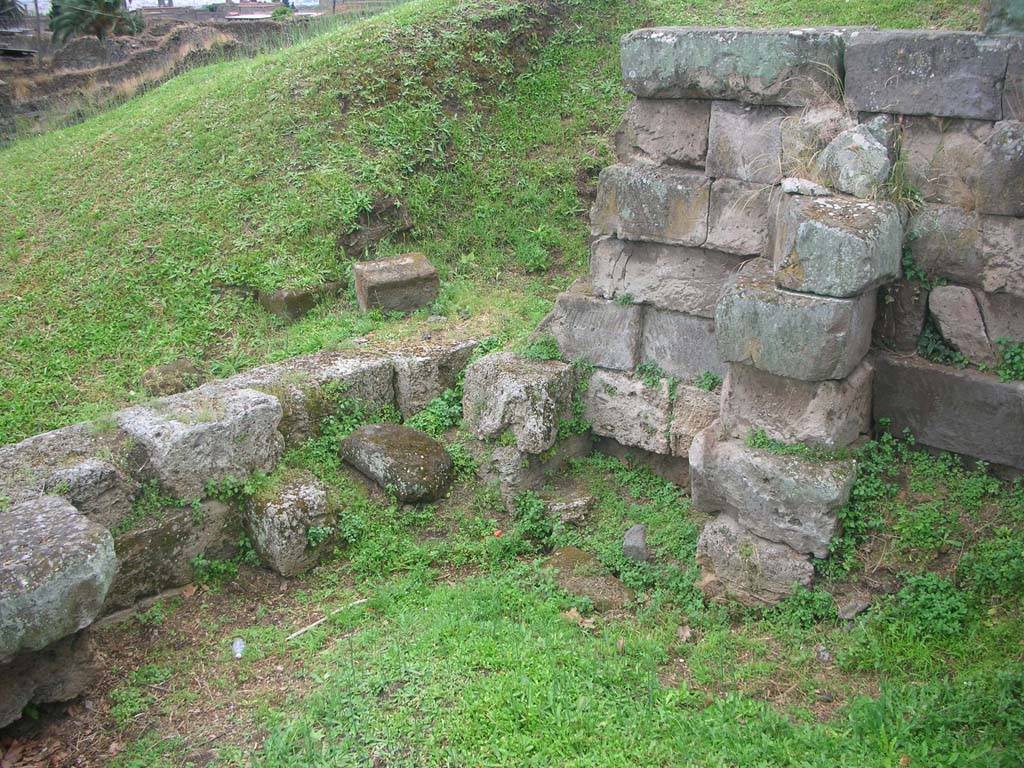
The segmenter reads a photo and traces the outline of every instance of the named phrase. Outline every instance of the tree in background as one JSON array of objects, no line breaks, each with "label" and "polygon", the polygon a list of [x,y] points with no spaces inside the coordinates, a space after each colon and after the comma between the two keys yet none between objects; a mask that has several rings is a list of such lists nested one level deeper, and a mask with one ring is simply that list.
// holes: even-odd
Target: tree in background
[{"label": "tree in background", "polygon": [[141,13],[128,11],[123,0],[65,0],[60,3],[55,3],[49,24],[55,43],[62,44],[73,37],[92,35],[101,40],[114,35],[137,34],[144,28],[144,21]]},{"label": "tree in background", "polygon": [[17,26],[25,19],[25,7],[20,0],[0,0],[0,29]]}]

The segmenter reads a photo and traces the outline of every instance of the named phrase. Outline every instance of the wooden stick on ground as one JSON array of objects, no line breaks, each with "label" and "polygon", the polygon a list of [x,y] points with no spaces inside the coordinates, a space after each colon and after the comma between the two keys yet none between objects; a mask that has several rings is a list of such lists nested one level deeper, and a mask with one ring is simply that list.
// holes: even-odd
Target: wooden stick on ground
[{"label": "wooden stick on ground", "polygon": [[367,602],[369,598],[363,598],[347,605],[336,609],[314,622],[294,632],[286,638],[286,642],[294,639],[324,623],[332,616],[342,611],[359,605]]}]

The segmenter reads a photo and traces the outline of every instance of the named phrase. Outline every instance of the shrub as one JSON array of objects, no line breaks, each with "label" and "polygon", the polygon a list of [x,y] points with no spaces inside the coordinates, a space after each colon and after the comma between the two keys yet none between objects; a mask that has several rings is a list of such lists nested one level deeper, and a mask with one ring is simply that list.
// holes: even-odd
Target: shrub
[{"label": "shrub", "polygon": [[144,27],[145,23],[141,13],[128,11],[123,0],[79,0],[73,4],[61,4],[51,17],[50,26],[55,44],[62,44],[76,36],[94,36],[101,40],[113,35],[124,34],[138,34]]},{"label": "shrub", "polygon": [[294,13],[293,9],[286,7],[279,7],[272,12],[271,17],[274,20],[279,20],[287,18],[293,15]]}]

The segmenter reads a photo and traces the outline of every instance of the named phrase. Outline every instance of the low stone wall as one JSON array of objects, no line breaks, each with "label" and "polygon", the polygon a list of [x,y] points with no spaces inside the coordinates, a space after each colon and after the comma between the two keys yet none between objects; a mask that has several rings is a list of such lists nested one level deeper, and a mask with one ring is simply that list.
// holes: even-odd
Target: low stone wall
[{"label": "low stone wall", "polygon": [[[779,30],[663,28],[634,31],[621,40],[624,86],[635,95],[616,136],[617,163],[601,171],[592,218],[590,278],[561,296],[539,332],[553,334],[566,358],[584,358],[597,366],[584,397],[593,432],[626,448],[689,461],[694,506],[715,516],[697,548],[706,593],[772,604],[814,576],[810,557],[825,557],[853,481],[855,465],[842,453],[879,424],[898,432],[908,427],[923,444],[1024,470],[1024,384],[1000,381],[990,373],[939,366],[915,356],[922,332],[988,370],[997,364],[999,338],[1024,339],[1024,37],[953,32],[787,29]],[[814,460],[775,449],[778,442],[817,445]],[[710,381],[709,373],[726,376],[720,398],[695,386]]]},{"label": "low stone wall", "polygon": [[[103,420],[61,428],[0,449],[0,526],[7,532],[0,563],[0,727],[17,718],[27,703],[71,699],[89,682],[92,663],[87,629],[96,619],[168,589],[189,583],[193,578],[192,559],[200,555],[215,558],[233,555],[244,530],[267,566],[289,577],[313,564],[320,551],[308,546],[306,528],[323,524],[330,512],[326,490],[310,475],[285,478],[276,496],[240,510],[208,496],[211,483],[274,470],[284,450],[316,435],[322,420],[344,399],[356,399],[369,409],[389,407],[410,416],[454,384],[477,345],[471,341],[385,356],[325,352],[261,367],[192,390],[124,409]],[[155,488],[160,492],[160,514],[139,516],[138,501]]]}]

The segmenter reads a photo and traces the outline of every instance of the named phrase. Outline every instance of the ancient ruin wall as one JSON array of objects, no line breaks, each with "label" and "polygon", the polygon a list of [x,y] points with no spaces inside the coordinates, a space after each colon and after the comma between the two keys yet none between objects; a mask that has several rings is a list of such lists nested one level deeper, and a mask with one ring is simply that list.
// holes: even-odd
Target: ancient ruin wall
[{"label": "ancient ruin wall", "polygon": [[[989,371],[997,362],[999,338],[1024,338],[1024,37],[954,32],[665,28],[639,30],[623,37],[621,53],[624,86],[635,95],[615,139],[618,162],[602,171],[592,218],[590,279],[562,295],[541,329],[554,335],[567,357],[585,357],[597,365],[585,399],[593,431],[616,444],[689,461],[694,506],[713,515],[697,550],[706,592],[756,603],[773,603],[813,577],[811,558],[826,556],[854,478],[853,460],[812,461],[759,448],[750,437],[843,450],[876,429],[910,430],[922,444],[1018,469],[1024,468],[1024,386],[969,367],[937,365],[918,355],[919,340],[944,345]],[[694,385],[708,381],[707,371],[726,376],[719,398]]]}]

